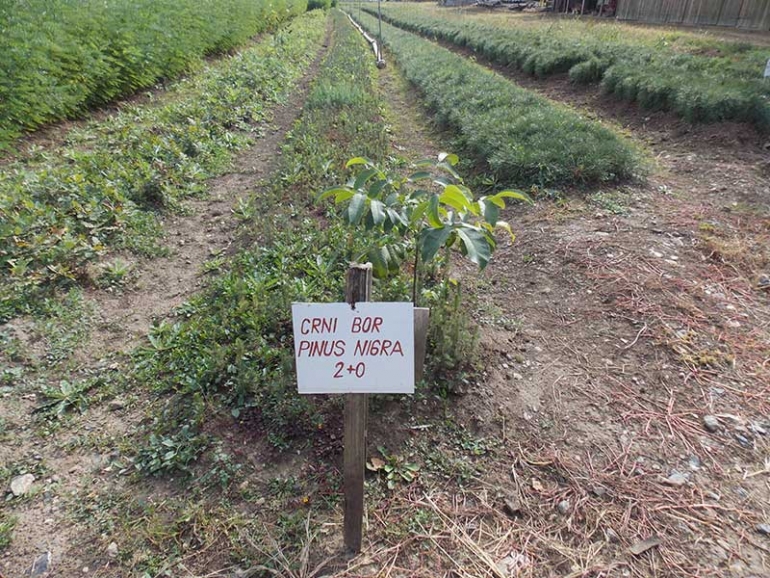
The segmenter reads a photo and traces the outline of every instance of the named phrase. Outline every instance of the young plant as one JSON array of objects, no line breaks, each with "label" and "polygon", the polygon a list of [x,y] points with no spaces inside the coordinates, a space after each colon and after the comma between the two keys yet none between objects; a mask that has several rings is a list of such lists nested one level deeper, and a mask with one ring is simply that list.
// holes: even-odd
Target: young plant
[{"label": "young plant", "polygon": [[443,249],[447,251],[454,249],[482,269],[489,263],[497,244],[494,234],[499,229],[506,231],[513,241],[514,236],[509,224],[500,219],[500,211],[505,208],[505,199],[515,199],[532,203],[528,196],[521,192],[506,190],[476,199],[454,168],[460,159],[454,154],[441,153],[436,160],[425,160],[415,164],[416,171],[407,176],[383,170],[365,157],[356,157],[349,160],[345,166],[361,168],[345,185],[331,188],[320,195],[319,200],[334,198],[335,203],[344,207],[341,216],[349,225],[378,233],[365,252],[365,257],[373,263],[375,276],[384,277],[399,269],[409,254],[414,256],[413,300],[416,301],[417,274],[419,262],[428,263]]},{"label": "young plant", "polygon": [[420,468],[418,464],[406,462],[404,458],[393,454],[388,454],[384,447],[380,446],[378,450],[383,458],[372,457],[366,465],[367,469],[374,472],[380,472],[385,475],[388,489],[394,489],[397,483],[402,482],[409,484],[416,479]]}]

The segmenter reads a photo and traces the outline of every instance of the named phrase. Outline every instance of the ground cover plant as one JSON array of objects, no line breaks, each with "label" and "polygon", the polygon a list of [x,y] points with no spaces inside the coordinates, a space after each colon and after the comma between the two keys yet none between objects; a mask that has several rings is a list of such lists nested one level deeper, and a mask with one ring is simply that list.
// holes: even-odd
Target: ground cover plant
[{"label": "ground cover plant", "polygon": [[340,222],[321,227],[306,212],[316,210],[315,193],[325,182],[330,186],[344,166],[345,160],[359,150],[381,161],[387,156],[387,140],[373,83],[374,63],[361,57],[366,45],[358,33],[337,13],[333,45],[312,86],[301,117],[286,139],[279,173],[266,189],[254,195],[251,208],[244,212],[249,235],[258,237],[252,245],[238,253],[205,293],[184,306],[179,321],[161,325],[152,332],[148,346],[138,352],[138,382],[178,396],[176,401],[166,408],[153,427],[155,439],[173,439],[189,447],[166,460],[164,451],[155,450],[152,443],[140,452],[136,463],[141,469],[152,473],[189,468],[195,458],[208,444],[203,421],[214,419],[218,413],[256,420],[274,449],[286,449],[323,425],[324,416],[309,397],[297,395],[294,381],[290,313],[292,301],[343,301],[345,269],[356,251],[346,227]]},{"label": "ground cover plant", "polygon": [[412,6],[390,6],[383,10],[385,19],[405,29],[471,49],[496,63],[515,67],[538,78],[567,72],[572,81],[582,83],[601,83],[604,90],[622,99],[637,102],[644,108],[655,110],[670,110],[690,121],[713,122],[727,120],[746,121],[763,130],[770,130],[770,88],[762,76],[767,57],[766,51],[749,44],[700,39],[681,33],[639,34],[619,25],[588,24],[566,20],[538,20],[534,23],[515,19],[477,19],[471,16],[457,17],[452,11]]},{"label": "ground cover plant", "polygon": [[6,320],[23,312],[34,311],[42,296],[54,288],[88,282],[87,264],[105,252],[108,247],[129,249],[146,255],[158,252],[159,215],[178,206],[178,199],[205,191],[205,179],[225,166],[233,151],[250,143],[252,126],[264,119],[267,106],[283,99],[317,52],[324,30],[324,13],[314,12],[297,18],[290,26],[249,49],[180,83],[162,105],[131,107],[102,122],[91,125],[71,136],[70,141],[55,156],[41,150],[30,159],[8,164],[0,170],[0,320]]},{"label": "ground cover plant", "polygon": [[12,0],[0,6],[0,90],[0,151],[23,131],[34,129],[48,122],[78,115],[87,109],[188,71],[206,55],[227,51],[243,43],[254,35],[304,11],[307,3],[303,0],[280,0],[264,1],[236,0],[134,1]]},{"label": "ground cover plant", "polygon": [[[407,77],[422,93],[426,102],[438,120],[458,132],[460,145],[495,174],[500,183],[531,185],[575,184],[628,179],[639,169],[639,157],[631,144],[600,123],[583,118],[573,111],[549,101],[464,58],[415,35],[383,23],[383,38],[386,46],[391,49]],[[376,21],[372,16],[362,15],[362,24],[374,33],[377,28]]]}]

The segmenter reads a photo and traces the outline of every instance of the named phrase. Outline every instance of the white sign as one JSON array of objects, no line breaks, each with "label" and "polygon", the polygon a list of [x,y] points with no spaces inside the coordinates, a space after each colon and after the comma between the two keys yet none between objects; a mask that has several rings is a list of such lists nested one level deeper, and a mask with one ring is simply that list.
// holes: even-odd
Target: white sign
[{"label": "white sign", "polygon": [[764,77],[766,78],[770,77],[770,59],[768,59],[764,73]]},{"label": "white sign", "polygon": [[293,303],[292,308],[298,390],[300,394],[337,393],[398,393],[409,394],[414,392],[414,307],[412,303],[360,302],[353,308],[347,303],[320,304],[310,303]]}]

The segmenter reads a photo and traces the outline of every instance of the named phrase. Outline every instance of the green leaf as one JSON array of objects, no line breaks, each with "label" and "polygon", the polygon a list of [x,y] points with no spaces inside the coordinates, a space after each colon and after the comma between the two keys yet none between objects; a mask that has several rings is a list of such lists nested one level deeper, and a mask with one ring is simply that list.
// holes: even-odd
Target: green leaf
[{"label": "green leaf", "polygon": [[371,168],[361,172],[357,177],[354,183],[353,188],[359,191],[371,178],[379,173],[378,169]]},{"label": "green leaf", "polygon": [[371,160],[365,157],[355,157],[349,160],[348,160],[345,166],[347,169],[353,166],[360,165],[372,166],[373,164]]},{"label": "green leaf", "polygon": [[424,263],[431,261],[436,254],[446,243],[453,231],[452,227],[444,227],[442,228],[427,228],[422,230],[419,237],[418,244],[420,251],[420,257]]},{"label": "green leaf", "polygon": [[[519,200],[526,202],[530,204],[534,204],[532,200],[529,196],[524,193],[519,192],[510,190],[506,190],[497,193],[489,198],[494,203],[502,208],[505,206],[503,199],[508,198]],[[500,206],[497,201],[504,203]]]},{"label": "green leaf", "polygon": [[[333,196],[335,197],[335,202],[338,203],[349,198],[353,195],[354,191],[346,187],[334,187],[324,191],[318,196],[317,201],[318,202],[325,200]],[[347,198],[343,197],[348,194]]]},{"label": "green leaf", "polygon": [[385,209],[384,205],[381,201],[375,200],[371,200],[370,204],[370,208],[372,215],[373,220],[375,225],[381,225],[385,221],[386,217]]},{"label": "green leaf", "polygon": [[440,228],[444,226],[444,224],[441,220],[439,212],[439,196],[434,194],[430,198],[428,201],[428,205],[426,214],[428,222],[432,228]]},{"label": "green leaf", "polygon": [[483,270],[491,259],[492,247],[487,236],[483,232],[470,228],[462,227],[457,229],[457,234],[462,243],[464,253],[470,261],[478,265]]},{"label": "green leaf", "polygon": [[367,259],[372,264],[374,276],[379,279],[387,278],[390,269],[389,264],[390,255],[386,247],[371,247],[367,252]]},{"label": "green leaf", "polygon": [[450,184],[444,188],[444,190],[440,196],[439,201],[454,208],[459,211],[465,211],[471,208],[470,204],[466,196],[458,186],[453,184]]},{"label": "green leaf", "polygon": [[487,223],[494,225],[498,221],[500,213],[500,209],[497,205],[492,202],[485,199],[481,199],[479,203],[482,208],[484,218]]},{"label": "green leaf", "polygon": [[362,193],[355,193],[347,210],[347,214],[348,222],[352,225],[356,225],[360,222],[362,217],[364,214],[366,207],[367,196]]},{"label": "green leaf", "polygon": [[459,158],[456,154],[443,152],[438,155],[438,160],[440,163],[446,161],[450,165],[454,166],[459,162]]},{"label": "green leaf", "polygon": [[427,171],[419,171],[409,175],[408,180],[411,182],[415,182],[420,180],[431,179],[431,173]]}]

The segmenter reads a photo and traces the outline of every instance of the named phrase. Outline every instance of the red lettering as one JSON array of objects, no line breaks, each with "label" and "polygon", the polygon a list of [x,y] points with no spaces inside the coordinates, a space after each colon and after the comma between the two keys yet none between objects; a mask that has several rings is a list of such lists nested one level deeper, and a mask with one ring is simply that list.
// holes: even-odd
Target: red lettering
[{"label": "red lettering", "polygon": [[401,341],[396,341],[391,352],[391,356],[392,355],[400,354],[403,358],[404,356],[402,346],[400,342]]},{"label": "red lettering", "polygon": [[310,320],[311,319],[305,318],[304,318],[301,323],[301,328],[300,330],[301,334],[306,335],[310,332],[310,329],[306,327],[306,324],[309,324]]},{"label": "red lettering", "polygon": [[303,351],[309,351],[310,347],[310,342],[308,341],[301,341],[299,345],[299,348],[298,357],[301,357]]},{"label": "red lettering", "polygon": [[379,333],[383,322],[382,317],[366,317],[360,318],[358,317],[353,319],[351,330],[352,333]]}]

